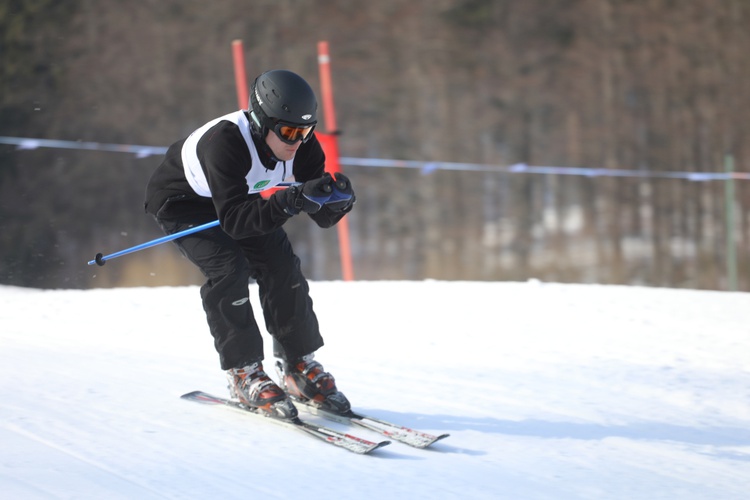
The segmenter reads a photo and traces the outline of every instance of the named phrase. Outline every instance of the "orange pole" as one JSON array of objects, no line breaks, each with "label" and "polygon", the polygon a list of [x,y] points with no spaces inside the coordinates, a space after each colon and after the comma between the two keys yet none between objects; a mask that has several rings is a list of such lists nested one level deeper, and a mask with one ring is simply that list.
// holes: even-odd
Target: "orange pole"
[{"label": "orange pole", "polygon": [[243,41],[238,39],[232,42],[232,48],[236,87],[239,109],[246,109],[249,102],[248,88],[245,63],[243,45]]},{"label": "orange pole", "polygon": [[320,82],[323,99],[324,116],[327,130],[327,132],[333,134],[337,133],[337,127],[333,99],[333,94],[330,71],[330,58],[328,45],[328,41],[320,41],[318,44],[318,57],[320,76]]},{"label": "orange pole", "polygon": [[[334,174],[340,172],[337,142],[337,128],[333,100],[333,95],[330,71],[330,55],[327,41],[319,41],[318,46],[318,58],[324,115],[327,131],[330,136],[327,142],[332,146],[326,151],[327,157],[326,168]],[[343,281],[353,281],[354,277],[349,232],[348,219],[346,215],[337,225],[342,273]]]}]

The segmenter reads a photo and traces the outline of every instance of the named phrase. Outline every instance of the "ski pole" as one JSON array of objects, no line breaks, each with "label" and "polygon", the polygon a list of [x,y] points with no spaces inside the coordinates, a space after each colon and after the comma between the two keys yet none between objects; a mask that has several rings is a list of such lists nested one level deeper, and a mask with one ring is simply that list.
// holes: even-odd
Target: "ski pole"
[{"label": "ski pole", "polygon": [[148,248],[197,232],[213,227],[218,226],[220,222],[217,220],[169,235],[146,242],[105,256],[101,253],[97,253],[94,260],[89,261],[87,265],[92,265],[96,264],[102,266],[107,262],[105,261],[112,259]]},{"label": "ski pole", "polygon": [[[88,266],[96,264],[102,266],[109,260],[155,246],[178,238],[220,225],[219,219],[208,223],[185,230],[140,244],[133,247],[122,250],[106,256],[101,253],[97,253],[94,259],[88,262]],[[276,188],[295,186],[302,184],[298,182],[282,182],[268,189],[270,190]]]}]

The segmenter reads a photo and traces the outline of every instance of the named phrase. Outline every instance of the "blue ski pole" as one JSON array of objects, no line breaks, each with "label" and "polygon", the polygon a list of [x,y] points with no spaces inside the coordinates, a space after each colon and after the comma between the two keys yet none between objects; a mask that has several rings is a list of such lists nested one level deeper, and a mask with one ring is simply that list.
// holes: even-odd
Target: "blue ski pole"
[{"label": "blue ski pole", "polygon": [[[95,259],[88,262],[88,266],[96,264],[103,267],[106,261],[112,259],[158,245],[178,238],[220,225],[219,219],[208,223],[169,235],[126,249],[105,256],[101,253],[96,254]],[[300,185],[302,183],[296,182],[282,182],[272,187],[287,187]]]},{"label": "blue ski pole", "polygon": [[218,226],[220,222],[217,220],[169,235],[146,242],[127,249],[122,250],[109,255],[104,256],[102,253],[98,253],[95,257],[95,259],[88,262],[88,265],[92,265],[96,264],[102,266],[107,262],[105,261],[112,259],[148,248],[197,232],[213,227]]}]

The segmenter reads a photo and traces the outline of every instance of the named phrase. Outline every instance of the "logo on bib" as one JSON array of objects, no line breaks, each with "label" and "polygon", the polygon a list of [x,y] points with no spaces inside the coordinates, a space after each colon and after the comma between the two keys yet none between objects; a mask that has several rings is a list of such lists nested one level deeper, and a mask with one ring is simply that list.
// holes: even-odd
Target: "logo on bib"
[{"label": "logo on bib", "polygon": [[253,187],[253,189],[261,189],[270,183],[270,180],[264,180],[256,183]]}]

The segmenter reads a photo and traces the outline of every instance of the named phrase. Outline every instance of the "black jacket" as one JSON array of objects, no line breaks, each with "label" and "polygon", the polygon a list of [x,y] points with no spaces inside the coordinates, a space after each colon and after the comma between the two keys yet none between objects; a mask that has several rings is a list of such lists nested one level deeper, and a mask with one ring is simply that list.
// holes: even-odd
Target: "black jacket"
[{"label": "black jacket", "polygon": [[[253,165],[247,144],[237,124],[222,120],[208,130],[197,143],[197,154],[211,192],[211,197],[200,196],[192,189],[185,176],[181,152],[186,139],[177,142],[169,148],[163,161],[149,180],[146,191],[145,210],[160,219],[187,221],[191,220],[202,221],[219,218],[223,230],[235,239],[266,234],[282,226],[291,217],[283,211],[278,199],[285,193],[278,192],[265,201],[259,194],[249,194],[249,187],[245,178],[251,168],[268,168],[264,165]],[[315,135],[301,145],[296,154],[291,168],[295,181],[302,182],[321,177],[324,173],[325,155]],[[333,213],[325,206],[318,213],[311,216],[320,227],[330,227],[343,217],[345,213]],[[263,149],[258,137],[254,135],[253,140],[259,152]],[[268,161],[269,166],[278,168],[273,161]],[[282,167],[287,168],[288,161]]]}]

